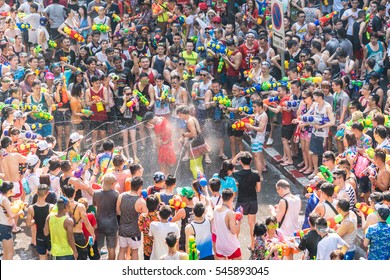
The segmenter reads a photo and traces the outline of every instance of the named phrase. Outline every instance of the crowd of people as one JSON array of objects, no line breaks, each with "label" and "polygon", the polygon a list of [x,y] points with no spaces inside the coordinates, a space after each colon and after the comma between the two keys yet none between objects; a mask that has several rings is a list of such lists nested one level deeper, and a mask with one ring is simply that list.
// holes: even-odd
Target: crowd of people
[{"label": "crowd of people", "polygon": [[[251,260],[299,258],[325,260],[356,259],[358,227],[363,229],[365,257],[370,260],[390,260],[390,167],[389,121],[390,109],[387,86],[390,75],[390,42],[390,1],[302,0],[283,1],[286,51],[282,57],[273,44],[270,0],[250,0],[244,1],[136,0],[60,0],[44,1],[0,0],[0,106],[1,110],[0,197],[0,235],[3,259],[14,259],[14,235],[18,236],[21,220],[31,229],[31,245],[41,259],[85,259],[98,260],[105,253],[108,259],[137,260],[141,254],[145,260],[220,259],[242,259],[240,229],[243,222],[249,223],[250,241],[248,248]],[[282,166],[296,165],[301,173],[311,180],[306,189],[307,204],[303,225],[298,220],[302,206],[300,195],[292,195],[288,180],[279,180],[275,186],[280,203],[269,207],[269,216],[259,218],[257,196],[268,170],[263,148],[273,145],[281,130],[283,157],[278,164]],[[144,187],[143,168],[145,154],[156,154],[159,169],[153,174],[153,185]],[[175,186],[179,162],[188,162],[191,175],[186,180],[187,187]],[[209,181],[204,177],[205,168],[216,173]],[[250,141],[251,151],[245,151],[243,140]],[[225,154],[225,141],[229,143],[230,151]],[[217,154],[218,163],[211,159],[210,154]]]}]

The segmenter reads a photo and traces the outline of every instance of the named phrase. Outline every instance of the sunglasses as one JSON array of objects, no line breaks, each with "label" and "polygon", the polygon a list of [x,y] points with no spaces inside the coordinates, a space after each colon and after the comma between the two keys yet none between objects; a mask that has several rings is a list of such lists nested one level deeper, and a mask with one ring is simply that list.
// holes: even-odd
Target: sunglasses
[{"label": "sunglasses", "polygon": [[178,63],[178,60],[172,60],[173,63]]},{"label": "sunglasses", "polygon": [[184,66],[186,64],[184,63],[179,63],[180,66]]},{"label": "sunglasses", "polygon": [[205,76],[206,78],[207,74],[200,74],[200,76]]},{"label": "sunglasses", "polygon": [[104,66],[102,64],[99,64],[95,65],[99,67],[100,66]]}]

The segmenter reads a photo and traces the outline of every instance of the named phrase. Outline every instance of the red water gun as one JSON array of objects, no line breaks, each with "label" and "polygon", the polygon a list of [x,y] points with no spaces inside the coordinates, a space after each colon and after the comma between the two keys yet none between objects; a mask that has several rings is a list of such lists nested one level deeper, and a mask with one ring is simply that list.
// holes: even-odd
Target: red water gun
[{"label": "red water gun", "polygon": [[34,143],[29,143],[25,144],[21,143],[23,144],[18,144],[16,147],[18,153],[24,156],[27,156],[31,150],[32,149],[36,149],[37,147],[38,146]]},{"label": "red water gun", "polygon": [[60,102],[57,104],[52,104],[52,111],[58,110],[57,109],[62,107],[64,105],[62,104],[64,103]]},{"label": "red water gun", "polygon": [[245,118],[244,118],[235,122],[232,126],[233,129],[238,130],[247,130],[245,126],[245,123],[248,123],[252,125],[254,124],[254,119],[247,117]]},{"label": "red water gun", "polygon": [[240,206],[236,209],[235,214],[235,218],[238,222],[239,221],[243,218],[243,210],[242,206]]},{"label": "red water gun", "polygon": [[169,200],[169,203],[170,207],[175,209],[175,211],[180,210],[178,209],[184,208],[186,207],[186,203],[181,201],[181,198],[180,197],[176,197],[174,198]]},{"label": "red water gun", "polygon": [[334,228],[335,228],[337,224],[338,224],[343,220],[343,216],[340,214],[337,215],[333,217],[328,219],[327,222],[329,227],[333,229]]},{"label": "red water gun", "polygon": [[296,237],[300,237],[301,238],[305,235],[310,231],[310,228],[306,228],[308,229],[301,230],[294,232],[294,236]]},{"label": "red water gun", "polygon": [[136,103],[135,99],[133,99],[129,101],[126,103],[126,106],[131,110],[129,111],[133,111],[133,107],[137,104]]},{"label": "red water gun", "polygon": [[79,42],[84,42],[84,38],[81,34],[74,30],[68,27],[64,27],[63,31],[72,39],[73,39]]},{"label": "red water gun", "polygon": [[333,12],[322,17],[317,20],[314,21],[314,23],[317,27],[319,25],[323,26],[337,14],[337,11],[333,11]]}]

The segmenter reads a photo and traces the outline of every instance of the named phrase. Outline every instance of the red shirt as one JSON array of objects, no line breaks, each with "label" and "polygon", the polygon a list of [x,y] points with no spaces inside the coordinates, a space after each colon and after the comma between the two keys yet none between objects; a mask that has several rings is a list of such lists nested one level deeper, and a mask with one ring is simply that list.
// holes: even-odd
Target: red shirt
[{"label": "red shirt", "polygon": [[[292,123],[292,112],[290,111],[283,111],[282,109],[282,125],[291,125]],[[286,102],[290,100],[290,95],[287,95],[281,99],[279,104],[284,104],[282,103]]]},{"label": "red shirt", "polygon": [[[87,213],[87,217],[92,227],[93,227],[97,224],[95,216],[93,213]],[[84,222],[83,224],[82,222],[82,230],[86,240],[88,240],[89,236],[91,236],[91,235],[85,226]]]},{"label": "red shirt", "polygon": [[[235,70],[232,66],[228,65],[227,66],[227,76],[238,77],[240,72],[239,73],[240,68],[237,70]],[[235,60],[235,58],[234,58],[237,53],[239,53],[239,51],[235,51],[229,58],[229,62],[230,60],[233,64]]]},{"label": "red shirt", "polygon": [[259,53],[259,48],[258,41],[256,40],[254,41],[254,45],[250,50],[245,43],[240,46],[239,45],[239,50],[242,54],[243,57],[241,67],[245,70],[249,69],[250,67],[250,60]]}]

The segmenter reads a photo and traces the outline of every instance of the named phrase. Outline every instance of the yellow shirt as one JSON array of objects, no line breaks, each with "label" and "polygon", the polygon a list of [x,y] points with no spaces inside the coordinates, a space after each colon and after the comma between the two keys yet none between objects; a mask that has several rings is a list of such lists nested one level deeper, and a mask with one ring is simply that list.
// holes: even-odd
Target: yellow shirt
[{"label": "yellow shirt", "polygon": [[64,227],[64,222],[67,217],[66,215],[62,217],[59,218],[54,215],[52,216],[51,216],[49,220],[49,224],[51,244],[51,252],[53,256],[58,257],[73,255],[73,251],[68,242],[67,235],[67,233]]}]

